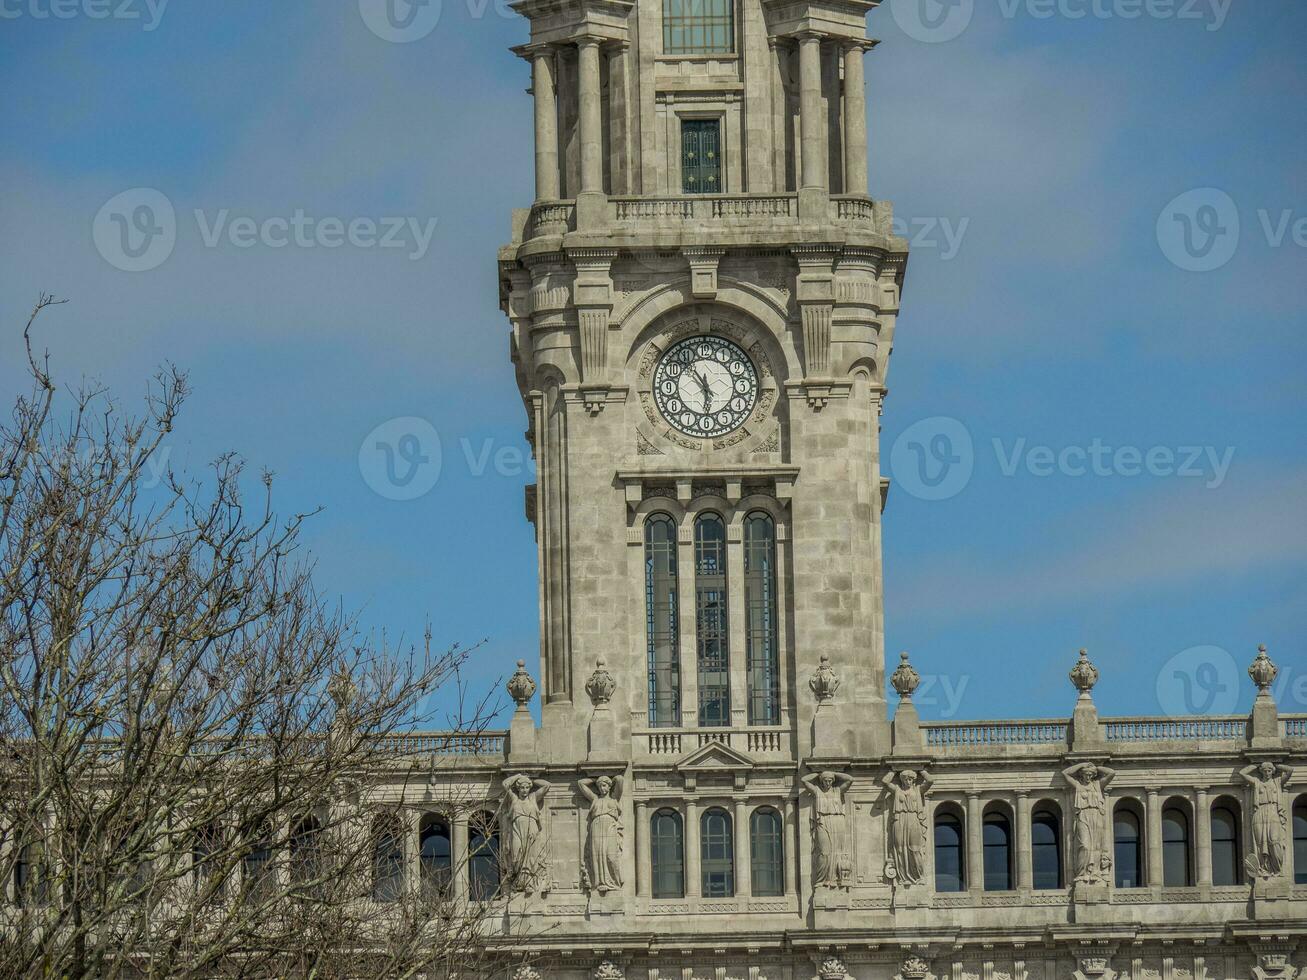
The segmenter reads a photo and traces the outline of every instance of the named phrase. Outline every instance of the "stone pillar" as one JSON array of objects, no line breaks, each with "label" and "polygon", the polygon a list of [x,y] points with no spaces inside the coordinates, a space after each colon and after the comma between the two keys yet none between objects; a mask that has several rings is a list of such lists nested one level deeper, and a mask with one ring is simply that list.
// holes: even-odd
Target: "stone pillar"
[{"label": "stone pillar", "polygon": [[421,883],[420,850],[420,813],[414,809],[406,807],[400,810],[399,817],[402,835],[404,864],[403,877],[403,890],[410,896],[418,894]]},{"label": "stone pillar", "polygon": [[1017,888],[1021,890],[1033,889],[1031,839],[1031,803],[1028,792],[1018,792],[1017,797],[1016,834],[1016,844]]},{"label": "stone pillar", "polygon": [[700,897],[701,891],[699,814],[697,800],[687,799],[685,806],[685,825],[684,829],[686,892],[686,897]]},{"label": "stone pillar", "polygon": [[798,37],[800,63],[801,189],[826,189],[825,171],[823,164],[823,139],[825,127],[821,112],[821,36],[814,33],[805,33]]},{"label": "stone pillar", "polygon": [[1211,830],[1209,791],[1207,787],[1200,787],[1195,790],[1194,801],[1194,832],[1193,836],[1196,872],[1197,876],[1196,884],[1200,886],[1212,886]]},{"label": "stone pillar", "polygon": [[746,900],[752,895],[751,876],[751,855],[749,829],[749,816],[748,801],[744,799],[736,799],[734,806],[734,832],[733,839],[735,880],[734,894]]},{"label": "stone pillar", "polygon": [[557,122],[557,110],[553,61],[554,55],[548,47],[543,45],[532,49],[533,80],[532,85],[534,96],[535,124],[536,201],[558,199],[560,192]]},{"label": "stone pillar", "polygon": [[863,62],[865,46],[862,42],[851,42],[844,47],[844,146],[845,156],[844,179],[844,194],[868,195],[866,110]]},{"label": "stone pillar", "polygon": [[592,38],[583,38],[578,41],[579,61],[579,113],[581,152],[581,172],[580,193],[602,193],[602,178],[601,92],[598,39]]},{"label": "stone pillar", "polygon": [[632,61],[629,43],[623,42],[613,48],[609,57],[609,125],[612,160],[611,190],[615,194],[633,194],[633,166],[631,142],[631,107],[628,87]]},{"label": "stone pillar", "polygon": [[647,802],[642,800],[635,803],[635,823],[634,834],[636,861],[636,875],[635,894],[653,897],[649,811]]},{"label": "stone pillar", "polygon": [[801,897],[805,895],[804,875],[807,868],[811,867],[811,858],[810,835],[805,834],[802,816],[802,802],[798,796],[791,800],[791,815],[789,823],[794,833],[794,842],[793,853],[795,857],[792,880],[792,892]]},{"label": "stone pillar", "polygon": [[1147,827],[1145,834],[1147,855],[1147,885],[1154,888],[1160,888],[1163,883],[1163,867],[1161,837],[1161,824],[1162,802],[1158,789],[1147,789],[1146,817]]},{"label": "stone pillar", "polygon": [[454,815],[451,827],[451,842],[453,870],[453,895],[456,905],[464,903],[469,899],[469,839],[468,814],[460,811]]},{"label": "stone pillar", "polygon": [[966,831],[967,843],[966,851],[967,877],[968,891],[978,893],[984,891],[983,838],[983,802],[977,793],[967,793]]}]

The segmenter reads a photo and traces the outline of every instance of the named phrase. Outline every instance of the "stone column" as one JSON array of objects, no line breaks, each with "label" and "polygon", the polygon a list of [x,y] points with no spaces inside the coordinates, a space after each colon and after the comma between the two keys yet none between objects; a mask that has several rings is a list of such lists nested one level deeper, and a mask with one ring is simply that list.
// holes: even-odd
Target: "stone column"
[{"label": "stone column", "polygon": [[411,808],[405,808],[400,810],[401,831],[403,835],[404,866],[403,877],[403,890],[409,895],[415,895],[419,893],[421,882],[420,849],[420,812]]},{"label": "stone column", "polygon": [[865,46],[862,42],[850,42],[844,48],[844,146],[845,156],[844,179],[844,194],[866,195],[868,190],[866,113],[863,61]]},{"label": "stone column", "polygon": [[804,33],[798,37],[800,64],[801,189],[826,189],[826,176],[823,164],[823,142],[825,126],[821,111],[821,36],[814,33]]},{"label": "stone column", "polygon": [[560,194],[557,122],[557,109],[554,77],[553,52],[544,45],[532,49],[535,137],[536,200],[555,200]]},{"label": "stone column", "polygon": [[684,829],[686,892],[686,897],[700,897],[701,891],[699,814],[697,800],[687,799],[685,806],[685,825]]},{"label": "stone column", "polygon": [[653,895],[651,856],[650,827],[647,801],[638,801],[635,805],[635,824],[634,833],[636,862],[636,873],[635,894],[649,897]]},{"label": "stone column", "polygon": [[1193,841],[1197,878],[1195,884],[1202,886],[1211,886],[1212,882],[1211,832],[1209,791],[1207,787],[1200,787],[1195,790],[1194,801],[1194,828]]},{"label": "stone column", "polygon": [[453,896],[457,905],[467,901],[469,896],[469,839],[468,816],[465,812],[459,812],[454,815],[451,827],[451,844],[453,868]]},{"label": "stone column", "polygon": [[1018,792],[1017,797],[1016,834],[1016,844],[1017,888],[1021,890],[1033,889],[1031,839],[1031,803],[1028,792]]},{"label": "stone column", "polygon": [[977,893],[984,892],[983,835],[983,802],[977,793],[967,793],[966,833],[967,841],[966,854],[968,891]]},{"label": "stone column", "polygon": [[601,92],[598,39],[586,37],[578,40],[579,62],[579,114],[581,153],[580,193],[602,193],[602,178]]},{"label": "stone column", "polygon": [[1163,883],[1163,868],[1161,834],[1162,801],[1158,790],[1148,788],[1146,814],[1147,828],[1145,833],[1147,856],[1147,885],[1154,888],[1160,888]]},{"label": "stone column", "polygon": [[798,796],[791,800],[791,816],[789,821],[794,833],[794,863],[792,881],[792,893],[801,897],[805,895],[804,874],[811,865],[810,838],[804,831],[802,816],[802,802]]},{"label": "stone column", "polygon": [[751,856],[749,830],[749,818],[748,801],[744,799],[737,799],[734,804],[734,833],[733,838],[735,881],[734,894],[746,900],[751,896]]}]

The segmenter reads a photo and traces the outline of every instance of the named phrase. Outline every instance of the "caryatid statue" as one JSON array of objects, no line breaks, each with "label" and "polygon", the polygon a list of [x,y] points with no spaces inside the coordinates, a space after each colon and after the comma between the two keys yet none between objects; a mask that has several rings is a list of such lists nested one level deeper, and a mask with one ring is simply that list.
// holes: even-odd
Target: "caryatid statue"
[{"label": "caryatid statue", "polygon": [[1063,775],[1074,788],[1075,881],[1087,883],[1101,883],[1109,878],[1112,865],[1105,789],[1116,775],[1115,769],[1089,762],[1074,765],[1064,770]]},{"label": "caryatid statue", "polygon": [[823,771],[802,776],[802,782],[814,798],[813,846],[814,872],[813,887],[848,887],[852,873],[851,841],[843,794],[853,783],[853,778],[843,773]]},{"label": "caryatid statue", "polygon": [[544,813],[544,799],[551,785],[545,780],[518,774],[507,778],[502,782],[505,792],[500,805],[500,813],[507,816],[507,881],[511,889],[529,894],[538,891],[543,893],[550,888]]},{"label": "caryatid statue", "polygon": [[1279,876],[1287,860],[1286,827],[1287,821],[1282,792],[1292,777],[1294,769],[1267,761],[1255,766],[1251,765],[1241,770],[1240,775],[1251,787],[1253,810],[1251,827],[1252,831],[1253,852],[1245,861],[1249,874],[1255,878],[1269,879]]},{"label": "caryatid statue", "polygon": [[934,779],[929,774],[908,769],[887,773],[882,780],[893,799],[889,831],[890,854],[896,881],[909,885],[920,883],[926,872],[928,826],[925,797]]},{"label": "caryatid statue", "polygon": [[612,776],[602,775],[597,778],[583,778],[578,783],[580,792],[590,803],[588,818],[587,864],[585,869],[589,887],[601,895],[620,889],[623,884],[623,831],[621,799],[623,779],[621,775]]}]

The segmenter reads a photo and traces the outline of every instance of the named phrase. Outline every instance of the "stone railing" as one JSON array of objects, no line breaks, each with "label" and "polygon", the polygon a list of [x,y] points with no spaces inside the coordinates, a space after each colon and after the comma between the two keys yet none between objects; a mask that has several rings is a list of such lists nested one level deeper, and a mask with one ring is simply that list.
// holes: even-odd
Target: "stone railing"
[{"label": "stone railing", "polygon": [[1307,715],[1288,715],[1280,718],[1282,736],[1286,738],[1307,738]]},{"label": "stone railing", "polygon": [[540,201],[532,206],[523,234],[525,240],[546,235],[560,235],[572,229],[575,210],[574,201]]},{"label": "stone railing", "polygon": [[1000,745],[1036,745],[1066,743],[1068,723],[1065,719],[1042,719],[1038,720],[1002,722],[926,722],[922,723],[926,746],[939,748],[978,747]]},{"label": "stone railing", "polygon": [[778,726],[740,728],[667,728],[637,729],[633,734],[637,754],[661,756],[686,754],[711,744],[720,744],[749,755],[769,755],[787,752],[789,748],[789,727],[782,725]]},{"label": "stone railing", "polygon": [[477,733],[443,732],[422,732],[398,733],[383,737],[380,741],[382,749],[399,756],[430,755],[490,758],[505,755],[508,732],[504,731],[486,731]]},{"label": "stone railing", "polygon": [[1131,717],[1106,719],[1101,722],[1105,740],[1113,742],[1128,742],[1232,740],[1245,738],[1247,719],[1241,716],[1223,716],[1217,717],[1177,718],[1163,717]]}]

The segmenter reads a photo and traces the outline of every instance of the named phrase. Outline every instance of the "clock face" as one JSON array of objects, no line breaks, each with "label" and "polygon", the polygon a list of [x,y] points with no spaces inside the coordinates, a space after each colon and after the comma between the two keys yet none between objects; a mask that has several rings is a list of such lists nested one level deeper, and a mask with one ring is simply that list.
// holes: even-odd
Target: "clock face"
[{"label": "clock face", "polygon": [[758,379],[755,367],[743,350],[732,342],[716,336],[699,336],[685,339],[672,346],[661,358],[654,376],[654,395],[660,411],[671,425],[685,434],[702,437],[720,436],[739,428],[753,411],[758,395]]}]

